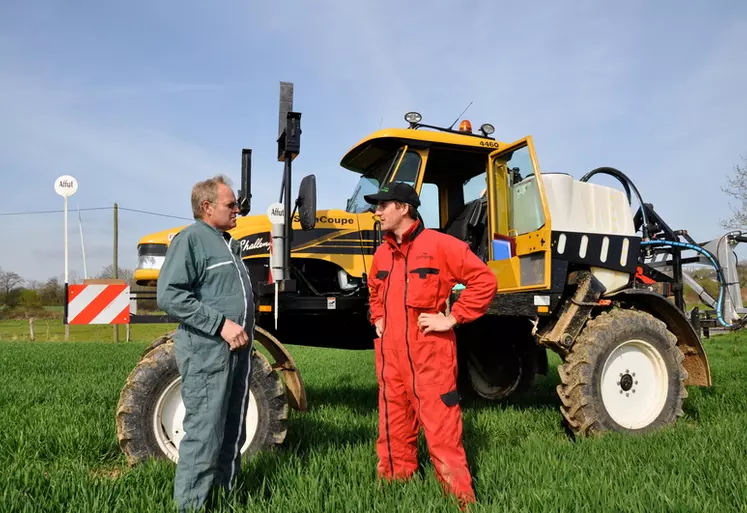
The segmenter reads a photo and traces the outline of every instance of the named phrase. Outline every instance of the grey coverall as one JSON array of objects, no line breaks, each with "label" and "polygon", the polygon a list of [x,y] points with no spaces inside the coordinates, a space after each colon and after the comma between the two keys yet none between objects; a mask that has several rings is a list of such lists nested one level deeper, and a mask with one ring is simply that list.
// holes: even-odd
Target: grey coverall
[{"label": "grey coverall", "polygon": [[[251,284],[247,270],[240,258],[240,244],[227,234],[199,220],[176,235],[169,246],[157,283],[157,304],[163,310],[180,321],[175,337],[175,352],[181,379],[181,396],[186,410],[183,425],[185,432],[180,444],[174,486],[174,498],[180,511],[203,506],[214,488],[230,491],[241,468],[241,447],[246,441],[245,420],[248,405],[254,330],[254,304]],[[219,334],[226,318],[243,326],[250,340],[249,346],[233,352]]]}]

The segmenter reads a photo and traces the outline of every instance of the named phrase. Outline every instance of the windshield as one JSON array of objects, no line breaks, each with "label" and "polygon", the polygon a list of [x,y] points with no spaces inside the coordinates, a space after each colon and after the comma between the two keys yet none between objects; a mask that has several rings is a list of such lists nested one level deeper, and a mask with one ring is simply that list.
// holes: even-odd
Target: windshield
[{"label": "windshield", "polygon": [[355,188],[352,196],[348,201],[346,212],[356,214],[365,212],[373,206],[369,204],[363,199],[365,195],[373,194],[377,192],[382,179],[371,172],[367,172],[360,178]]},{"label": "windshield", "polygon": [[356,186],[352,195],[347,204],[346,212],[356,214],[365,212],[373,207],[366,202],[363,196],[376,193],[391,173],[393,167],[399,159],[402,150],[399,150],[386,157],[382,158],[363,173]]},{"label": "windshield", "polygon": [[[365,202],[364,196],[376,193],[384,183],[391,181],[394,168],[399,161],[404,149],[402,148],[390,156],[382,158],[363,173],[352,195],[347,204],[346,213],[362,213],[371,210],[373,206]],[[421,162],[420,155],[414,151],[407,151],[399,166],[395,180],[414,185],[417,177]]]}]

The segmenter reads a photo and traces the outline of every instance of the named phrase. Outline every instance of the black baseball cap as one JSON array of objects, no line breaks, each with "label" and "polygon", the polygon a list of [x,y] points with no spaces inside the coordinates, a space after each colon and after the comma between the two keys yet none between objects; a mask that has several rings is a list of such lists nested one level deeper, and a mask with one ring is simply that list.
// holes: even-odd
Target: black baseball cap
[{"label": "black baseball cap", "polygon": [[420,201],[417,193],[413,187],[408,184],[401,182],[394,182],[385,185],[380,188],[378,193],[364,196],[364,200],[368,203],[374,205],[382,201],[397,201],[408,204],[417,209],[420,205]]}]

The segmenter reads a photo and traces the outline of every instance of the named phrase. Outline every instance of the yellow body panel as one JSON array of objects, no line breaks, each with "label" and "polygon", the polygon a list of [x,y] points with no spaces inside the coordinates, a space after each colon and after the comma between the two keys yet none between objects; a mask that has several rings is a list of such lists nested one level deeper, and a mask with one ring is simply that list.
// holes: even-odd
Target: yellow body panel
[{"label": "yellow body panel", "polygon": [[492,150],[501,149],[508,144],[502,142],[466,134],[459,134],[448,132],[441,132],[426,130],[419,130],[395,128],[387,128],[375,132],[363,138],[350,149],[342,159],[341,165],[347,168],[346,164],[353,153],[362,148],[380,141],[400,141],[404,144],[411,143],[424,143],[425,145],[434,144],[448,146],[461,146],[467,149],[472,148],[480,150]]},{"label": "yellow body panel", "polygon": [[[340,254],[352,247],[373,246],[373,239],[369,237],[363,238],[359,236],[353,239],[347,239],[337,242],[340,237],[373,230],[374,218],[372,213],[353,214],[340,210],[321,210],[317,212],[316,227],[310,232],[303,232],[297,215],[291,224],[296,239],[305,234],[311,235],[310,239],[300,243],[294,242],[292,254],[295,258],[312,258],[332,262],[344,269],[353,277],[361,277],[364,272],[371,267],[373,255],[360,251],[350,254]],[[242,250],[250,243],[244,239],[261,233],[261,247],[266,250],[243,257],[247,259],[268,258],[271,224],[266,215],[255,215],[238,218],[236,227],[229,232],[234,239],[241,242]],[[139,244],[159,244],[168,245],[175,235],[188,225],[178,227],[146,235],[140,239]],[[152,284],[158,277],[158,269],[137,268],[133,276],[138,284]],[[329,253],[319,253],[319,247],[327,248]]]}]

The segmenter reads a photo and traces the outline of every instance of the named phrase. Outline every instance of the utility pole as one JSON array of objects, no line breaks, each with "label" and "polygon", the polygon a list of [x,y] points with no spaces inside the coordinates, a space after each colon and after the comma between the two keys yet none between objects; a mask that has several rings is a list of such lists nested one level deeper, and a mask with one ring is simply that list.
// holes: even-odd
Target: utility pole
[{"label": "utility pole", "polygon": [[[113,264],[112,277],[117,280],[118,276],[118,205],[115,201],[113,209]],[[119,325],[115,324],[113,327],[113,340],[115,343],[119,342]]]}]

